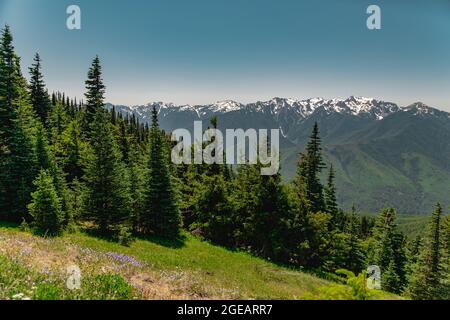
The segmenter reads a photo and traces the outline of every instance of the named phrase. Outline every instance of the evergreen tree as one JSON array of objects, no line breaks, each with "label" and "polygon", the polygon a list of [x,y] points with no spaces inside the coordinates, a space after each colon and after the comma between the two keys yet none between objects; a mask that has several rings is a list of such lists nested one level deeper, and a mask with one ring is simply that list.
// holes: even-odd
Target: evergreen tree
[{"label": "evergreen tree", "polygon": [[28,206],[29,211],[34,220],[33,225],[42,233],[50,235],[56,235],[62,231],[63,214],[62,212],[60,200],[53,184],[53,178],[46,170],[42,170],[35,181],[36,191],[32,193],[32,201]]},{"label": "evergreen tree", "polygon": [[167,146],[158,125],[157,111],[154,106],[152,113],[152,126],[150,132],[150,152],[148,166],[148,173],[146,185],[144,205],[142,216],[140,219],[142,232],[147,233],[152,232],[157,235],[165,238],[174,239],[179,236],[181,224],[181,217],[177,201],[176,193],[169,168],[168,159]]},{"label": "evergreen tree", "polygon": [[133,146],[128,158],[131,159],[128,166],[130,183],[130,196],[131,200],[130,207],[130,217],[132,229],[135,231],[139,231],[140,222],[140,218],[142,214],[144,193],[145,161],[137,146]]},{"label": "evergreen tree", "polygon": [[50,174],[53,180],[53,184],[61,203],[61,208],[63,212],[64,216],[64,225],[67,225],[71,220],[71,214],[67,198],[67,187],[65,179],[62,171],[58,165],[55,158],[54,154],[51,149],[48,143],[46,136],[47,134],[45,129],[40,122],[37,127],[36,150],[36,154],[38,170],[46,170],[47,173]]},{"label": "evergreen tree", "polygon": [[277,259],[282,245],[281,223],[287,217],[288,204],[287,193],[281,182],[281,174],[269,176],[260,175],[260,171],[263,166],[259,163],[256,165],[246,165],[240,168],[233,190],[233,199],[235,215],[234,222],[236,226],[235,235],[237,241],[240,246],[244,248],[249,248],[255,253],[261,256]]},{"label": "evergreen tree", "polygon": [[29,68],[30,72],[30,82],[29,89],[32,105],[35,112],[39,117],[42,123],[45,125],[47,124],[47,117],[50,111],[51,107],[51,103],[50,98],[46,89],[41,70],[41,61],[40,57],[38,53],[36,53],[34,58],[34,62],[31,68]]},{"label": "evergreen tree", "polygon": [[92,129],[92,125],[94,121],[95,114],[102,110],[104,105],[105,85],[104,87],[102,76],[102,70],[99,57],[97,55],[93,61],[88,73],[88,78],[86,81],[86,89],[87,91],[85,95],[86,99],[86,104],[83,116],[83,123],[82,127],[84,132],[89,139]]},{"label": "evergreen tree", "polygon": [[62,133],[60,141],[61,163],[63,169],[66,175],[67,180],[70,184],[74,179],[81,179],[83,174],[82,157],[83,150],[85,150],[86,146],[85,142],[83,142],[81,135],[81,130],[78,121],[74,120],[68,124],[67,128]]},{"label": "evergreen tree", "polygon": [[105,233],[109,230],[117,231],[119,225],[124,222],[129,218],[129,192],[127,182],[127,178],[124,167],[120,160],[120,154],[112,133],[111,123],[108,115],[104,112],[97,112],[94,116],[90,143],[91,145],[87,153],[84,179],[86,188],[86,193],[84,197],[84,201],[83,216],[94,221],[97,225],[101,232]]},{"label": "evergreen tree", "polygon": [[442,258],[444,245],[442,241],[442,229],[441,227],[442,211],[441,205],[438,203],[429,223],[427,234],[424,240],[423,248],[419,255],[416,265],[413,268],[413,272],[408,291],[412,298],[424,300],[438,299],[442,299],[444,291],[444,286],[443,281],[446,280],[446,275],[443,268],[443,260]]},{"label": "evergreen tree", "polygon": [[374,233],[375,242],[372,251],[371,263],[379,266],[382,273],[382,288],[395,293],[399,293],[403,290],[406,283],[406,263],[405,240],[403,235],[398,229],[396,222],[396,213],[394,209],[390,208],[382,211],[376,223]]},{"label": "evergreen tree", "polygon": [[308,143],[306,147],[306,152],[302,154],[297,169],[297,177],[294,182],[296,187],[296,192],[306,199],[308,206],[313,213],[325,210],[325,201],[323,195],[323,187],[320,181],[319,175],[324,167],[321,151],[321,140],[319,134],[319,130],[317,121],[314,126]]},{"label": "evergreen tree", "polygon": [[332,218],[336,216],[338,212],[338,208],[336,196],[335,177],[335,173],[333,169],[333,166],[331,164],[330,168],[327,183],[325,190],[325,195],[326,211],[332,215]]},{"label": "evergreen tree", "polygon": [[221,175],[214,175],[210,177],[206,176],[203,177],[201,188],[195,205],[196,221],[192,226],[197,234],[200,232],[203,237],[217,244],[228,246],[233,246],[233,231],[232,208],[230,203],[229,196],[225,181]]},{"label": "evergreen tree", "polygon": [[348,245],[349,249],[348,251],[347,260],[345,268],[352,271],[356,273],[360,273],[362,271],[365,259],[365,255],[362,248],[361,243],[359,236],[360,225],[358,217],[354,212],[350,218],[350,220],[347,232],[348,236]]},{"label": "evergreen tree", "polygon": [[9,28],[7,25],[3,31],[0,46],[0,216],[7,220],[20,222],[26,213],[26,206],[29,202],[36,170],[34,154],[32,145],[33,121],[30,107],[27,103],[28,97],[26,90],[26,80],[21,76],[19,58],[14,54],[13,39]]}]

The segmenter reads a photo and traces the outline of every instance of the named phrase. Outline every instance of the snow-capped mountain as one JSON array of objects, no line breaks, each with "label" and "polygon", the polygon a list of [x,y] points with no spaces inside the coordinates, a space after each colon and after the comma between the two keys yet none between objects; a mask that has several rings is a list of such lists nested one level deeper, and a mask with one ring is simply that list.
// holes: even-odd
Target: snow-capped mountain
[{"label": "snow-capped mountain", "polygon": [[[145,122],[149,121],[152,108],[156,107],[160,114],[160,117],[166,117],[176,112],[191,113],[198,119],[203,119],[214,114],[219,115],[234,112],[254,113],[257,112],[279,118],[291,117],[295,121],[309,118],[316,112],[320,111],[326,115],[335,114],[347,115],[367,118],[375,120],[381,120],[390,115],[397,112],[414,110],[418,114],[447,114],[445,112],[429,107],[424,104],[419,102],[404,108],[399,107],[397,104],[371,98],[352,96],[344,100],[342,99],[334,99],[314,98],[303,100],[299,100],[288,98],[274,98],[268,101],[259,101],[254,103],[244,104],[230,100],[221,101],[208,105],[176,105],[172,103],[155,102],[144,105],[134,106],[125,106],[121,105],[115,106],[116,110],[126,114],[134,113],[141,121]],[[110,103],[107,108],[111,108]]]},{"label": "snow-capped mountain", "polygon": [[406,213],[427,212],[437,201],[447,205],[450,194],[448,186],[450,179],[450,114],[418,102],[405,107],[400,107],[395,103],[369,98],[352,96],[346,99],[334,99],[314,98],[302,100],[279,98],[246,104],[228,100],[202,106],[182,105],[158,102],[137,106],[115,106],[116,111],[129,115],[133,114],[142,122],[150,122],[153,106],[159,111],[159,125],[168,132],[181,127],[192,131],[194,121],[202,121],[205,129],[213,115],[217,116],[219,129],[249,128],[280,129],[280,148],[282,175],[288,180],[295,176],[298,154],[303,150],[315,121],[318,123],[323,144],[326,163],[332,163],[336,170],[336,180],[339,192],[338,197],[341,204],[348,210],[355,201],[360,210],[366,212],[375,212],[384,207],[393,206],[399,208]]},{"label": "snow-capped mountain", "polygon": [[[425,115],[450,119],[450,114],[427,106],[419,102],[403,108],[394,103],[370,98],[352,96],[346,99],[334,99],[314,98],[303,100],[288,98],[274,98],[268,101],[259,101],[254,103],[244,104],[230,100],[221,101],[207,105],[176,105],[172,103],[155,102],[137,106],[128,106],[116,105],[115,110],[123,114],[134,115],[142,123],[151,122],[151,113],[154,107],[158,110],[160,126],[168,132],[178,128],[192,129],[194,121],[203,121],[206,126],[213,115],[217,116],[219,121],[219,128],[265,128],[272,129],[277,128],[281,130],[282,136],[292,143],[297,144],[301,140],[303,127],[309,125],[309,121],[319,121],[330,119],[329,126],[336,127],[340,122],[344,127],[349,125],[345,119],[349,118],[361,122],[378,122],[394,114],[405,112],[416,116]],[[112,105],[108,103],[107,108],[111,109]]]}]

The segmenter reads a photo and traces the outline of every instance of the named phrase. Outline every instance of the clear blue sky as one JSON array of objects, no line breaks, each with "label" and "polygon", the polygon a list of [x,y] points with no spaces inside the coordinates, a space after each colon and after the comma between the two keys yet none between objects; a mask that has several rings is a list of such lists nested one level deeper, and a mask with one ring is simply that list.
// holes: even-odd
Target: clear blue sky
[{"label": "clear blue sky", "polygon": [[[98,53],[103,62],[108,102],[126,104],[141,104],[153,101],[198,104],[230,99],[245,102],[269,99],[275,96],[299,98],[315,97],[342,98],[352,95],[375,97],[406,105],[417,100],[450,111],[450,0],[444,0],[186,0],[70,0],[0,0],[0,24],[10,24],[14,35],[16,50],[21,57],[24,69],[30,64],[34,52],[39,51],[43,59],[46,81],[50,90],[63,90],[69,95],[81,97],[84,91],[84,82],[91,59]],[[82,13],[82,30],[69,32],[66,27],[66,7],[71,4],[80,5]],[[380,5],[382,12],[382,30],[371,31],[366,28],[366,8],[371,4]]]}]

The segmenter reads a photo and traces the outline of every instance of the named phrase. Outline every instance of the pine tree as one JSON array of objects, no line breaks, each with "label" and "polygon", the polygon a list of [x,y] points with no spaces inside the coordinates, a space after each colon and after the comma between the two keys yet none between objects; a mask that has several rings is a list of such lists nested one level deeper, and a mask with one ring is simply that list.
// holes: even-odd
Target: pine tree
[{"label": "pine tree", "polygon": [[392,257],[387,267],[382,274],[382,289],[389,292],[400,293],[399,287],[400,289],[402,286],[400,279],[397,273],[394,256]]},{"label": "pine tree", "polygon": [[418,258],[416,265],[413,268],[413,273],[408,290],[408,291],[412,298],[417,299],[424,300],[441,299],[444,291],[443,279],[444,281],[446,276],[443,269],[443,260],[442,258],[444,245],[442,241],[442,229],[441,227],[442,211],[441,205],[438,203],[429,223],[427,234],[424,240],[423,246]]},{"label": "pine tree", "polygon": [[319,175],[324,167],[321,151],[322,151],[318,125],[316,121],[314,126],[308,143],[306,147],[306,152],[302,154],[297,169],[297,177],[295,181],[296,192],[306,199],[308,206],[313,213],[325,210],[325,201],[323,195],[323,187],[320,181]]},{"label": "pine tree", "polygon": [[196,233],[201,233],[203,237],[217,244],[227,246],[233,246],[233,231],[232,208],[229,200],[229,196],[225,181],[221,175],[214,175],[210,177],[204,175],[195,206],[196,220],[192,227]]},{"label": "pine tree", "polygon": [[327,184],[325,188],[325,201],[326,211],[330,214],[332,218],[331,223],[333,227],[337,227],[339,220],[338,213],[339,215],[339,210],[336,197],[335,177],[335,173],[332,165],[331,164],[329,171],[328,177]]},{"label": "pine tree", "polygon": [[179,236],[181,224],[181,217],[177,201],[176,193],[169,168],[167,152],[167,146],[158,125],[157,111],[155,106],[152,111],[152,126],[150,132],[150,152],[148,166],[148,173],[146,185],[143,213],[140,220],[142,224],[141,228],[144,233],[152,232],[157,235],[165,238],[174,239]]},{"label": "pine tree", "polygon": [[336,196],[335,177],[335,173],[333,167],[333,165],[331,165],[329,171],[327,183],[327,185],[325,189],[325,197],[327,212],[334,214],[336,213],[338,209]]},{"label": "pine tree", "polygon": [[70,184],[74,179],[81,179],[83,173],[82,158],[82,154],[86,147],[86,144],[82,140],[80,127],[78,121],[74,120],[75,121],[70,122],[67,127],[63,132],[60,139],[61,159],[62,167],[66,175],[67,180]]},{"label": "pine tree", "polygon": [[86,99],[86,104],[83,116],[82,128],[87,137],[90,138],[90,134],[92,130],[92,125],[94,121],[95,114],[102,110],[104,105],[105,85],[104,87],[102,76],[102,70],[99,57],[97,55],[93,61],[88,73],[88,78],[86,81],[86,89],[87,91],[85,95]]},{"label": "pine tree", "polygon": [[350,220],[347,232],[348,236],[348,246],[349,248],[347,256],[346,266],[345,268],[352,271],[356,273],[360,273],[362,271],[365,259],[365,255],[362,248],[361,243],[359,236],[360,225],[358,217],[355,212],[350,216]]},{"label": "pine tree", "polygon": [[396,213],[394,209],[390,208],[382,211],[376,223],[374,233],[375,242],[370,263],[371,262],[380,267],[382,274],[382,289],[397,293],[402,292],[406,283],[406,262],[405,241],[403,234],[398,229],[396,222]]},{"label": "pine tree", "polygon": [[277,259],[282,248],[282,220],[286,218],[287,214],[288,206],[287,192],[281,183],[281,175],[264,176],[260,174],[262,166],[259,162],[257,165],[245,165],[239,168],[237,176],[233,186],[232,193],[234,208],[234,223],[236,226],[235,235],[238,245],[243,248],[250,248],[251,251],[261,256]]},{"label": "pine tree", "polygon": [[29,98],[26,89],[26,80],[21,76],[19,58],[14,54],[13,39],[9,27],[5,26],[3,32],[0,45],[0,216],[7,220],[20,222],[26,215],[26,206],[30,200],[30,194],[33,189],[33,180],[36,174],[36,168],[32,142],[32,136],[35,123],[28,102]]},{"label": "pine tree", "polygon": [[108,115],[104,112],[98,112],[94,115],[90,141],[91,147],[87,153],[84,179],[86,188],[86,193],[84,197],[83,216],[94,221],[102,233],[106,233],[108,230],[117,231],[120,224],[126,221],[129,217],[129,192],[127,182],[127,178],[124,167],[120,160],[120,154],[112,133],[112,126]]},{"label": "pine tree", "polygon": [[63,215],[60,200],[53,184],[53,177],[45,170],[41,170],[41,171],[34,183],[36,187],[36,191],[32,193],[32,201],[28,206],[29,211],[34,220],[33,225],[42,233],[48,235],[58,235],[62,230]]},{"label": "pine tree", "polygon": [[46,130],[40,122],[37,127],[36,148],[36,152],[37,164],[38,170],[46,170],[47,173],[50,174],[53,180],[53,184],[61,203],[61,208],[63,212],[64,216],[64,225],[67,225],[71,220],[71,214],[68,202],[67,195],[67,187],[65,179],[63,173],[61,169],[58,165],[56,159],[52,150],[51,149],[47,140],[47,134]]},{"label": "pine tree", "polygon": [[32,105],[35,112],[39,117],[42,123],[45,125],[47,124],[47,118],[51,108],[51,103],[50,98],[46,89],[41,70],[41,59],[38,53],[36,53],[34,58],[34,62],[29,69],[30,73],[30,82],[29,89]]},{"label": "pine tree", "polygon": [[130,184],[130,196],[131,200],[130,207],[130,219],[132,229],[136,232],[140,231],[139,230],[140,222],[140,218],[142,214],[143,204],[144,189],[145,163],[144,158],[141,153],[137,146],[133,146],[132,150],[130,152],[129,157],[130,161],[128,165]]}]

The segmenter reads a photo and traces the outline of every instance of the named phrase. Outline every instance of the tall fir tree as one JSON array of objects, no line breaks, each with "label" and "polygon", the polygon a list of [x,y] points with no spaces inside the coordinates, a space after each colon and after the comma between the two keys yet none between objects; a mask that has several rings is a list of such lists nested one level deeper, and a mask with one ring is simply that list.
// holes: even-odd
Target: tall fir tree
[{"label": "tall fir tree", "polygon": [[396,219],[396,213],[393,208],[383,209],[377,220],[374,232],[374,239],[375,241],[371,250],[371,254],[369,258],[369,262],[379,266],[382,273],[382,288],[387,291],[398,293],[402,292],[406,283],[406,263],[405,240],[403,234],[399,231]]},{"label": "tall fir tree", "polygon": [[19,221],[27,215],[26,205],[30,202],[30,194],[33,189],[33,181],[36,174],[36,166],[32,140],[34,121],[28,102],[29,98],[27,93],[26,82],[21,73],[19,59],[14,53],[13,40],[9,27],[5,26],[1,36],[0,51],[0,215],[4,220]]},{"label": "tall fir tree", "polygon": [[281,175],[278,173],[271,176],[261,175],[260,171],[263,166],[259,163],[255,165],[246,165],[239,167],[236,179],[232,185],[232,195],[234,210],[235,237],[238,245],[243,248],[249,248],[258,255],[275,259],[281,259],[282,253],[282,238],[283,220],[287,218],[288,204],[288,197],[287,192],[281,183]]},{"label": "tall fir tree", "polygon": [[66,176],[67,181],[70,183],[76,179],[80,180],[83,174],[82,155],[86,147],[86,143],[82,139],[81,133],[81,129],[78,121],[74,120],[69,123],[67,127],[62,133],[59,145],[60,145],[61,157],[61,165],[64,172]]},{"label": "tall fir tree", "polygon": [[332,165],[331,164],[329,171],[327,182],[327,184],[325,188],[325,198],[326,208],[327,212],[331,214],[333,217],[337,215],[338,211],[337,199],[336,196],[335,177],[335,173]]},{"label": "tall fir tree", "polygon": [[82,127],[85,134],[87,138],[90,138],[95,115],[97,113],[102,110],[104,105],[105,85],[103,84],[102,73],[102,69],[99,58],[100,57],[96,56],[93,61],[88,73],[88,78],[85,83],[86,83],[86,91],[85,95],[86,99],[85,108],[82,121]]},{"label": "tall fir tree", "polygon": [[440,204],[438,203],[429,223],[427,233],[423,242],[423,246],[413,270],[408,290],[408,292],[413,299],[425,300],[440,299],[444,298],[446,288],[449,284],[445,283],[446,277],[446,273],[444,272],[443,257],[445,255],[443,239],[442,238],[443,232],[441,223],[442,217],[442,209]]},{"label": "tall fir tree", "polygon": [[166,143],[162,133],[158,125],[158,114],[155,106],[152,111],[152,126],[150,130],[150,145],[147,177],[143,212],[140,219],[141,225],[141,231],[144,233],[152,233],[165,238],[174,239],[178,237],[180,233],[181,223],[181,216],[178,205],[176,192],[170,171],[168,161],[168,152]]},{"label": "tall fir tree", "polygon": [[30,82],[29,89],[31,101],[34,110],[36,114],[44,125],[48,124],[47,123],[47,118],[52,106],[49,95],[46,89],[41,69],[41,59],[38,53],[36,53],[34,58],[34,62],[29,69],[30,75]]},{"label": "tall fir tree", "polygon": [[36,148],[36,152],[37,164],[38,170],[46,170],[47,173],[51,175],[53,184],[61,203],[61,209],[64,215],[63,225],[67,225],[71,220],[71,214],[67,197],[67,186],[65,178],[62,169],[59,167],[54,154],[48,142],[47,138],[47,134],[46,130],[40,122],[37,127]]},{"label": "tall fir tree", "polygon": [[200,233],[205,238],[217,244],[227,246],[233,246],[233,231],[232,208],[230,203],[228,190],[226,184],[222,175],[217,174],[212,176],[203,176],[202,182],[195,206],[196,222],[192,225],[196,233]]},{"label": "tall fir tree", "polygon": [[323,194],[323,185],[321,184],[319,176],[324,166],[322,155],[321,140],[319,134],[319,130],[317,122],[314,125],[308,144],[307,144],[305,153],[301,154],[300,160],[297,167],[297,176],[294,182],[297,193],[304,197],[311,212],[315,213],[321,211],[325,211],[325,202]]},{"label": "tall fir tree", "polygon": [[94,115],[91,135],[90,144],[85,161],[86,164],[84,178],[86,193],[84,196],[83,217],[94,221],[101,232],[105,233],[109,231],[117,231],[120,224],[127,222],[129,215],[129,207],[130,201],[129,197],[128,180],[124,166],[121,162],[120,157],[120,153],[113,136],[113,132],[109,117],[106,112],[98,112]]}]

